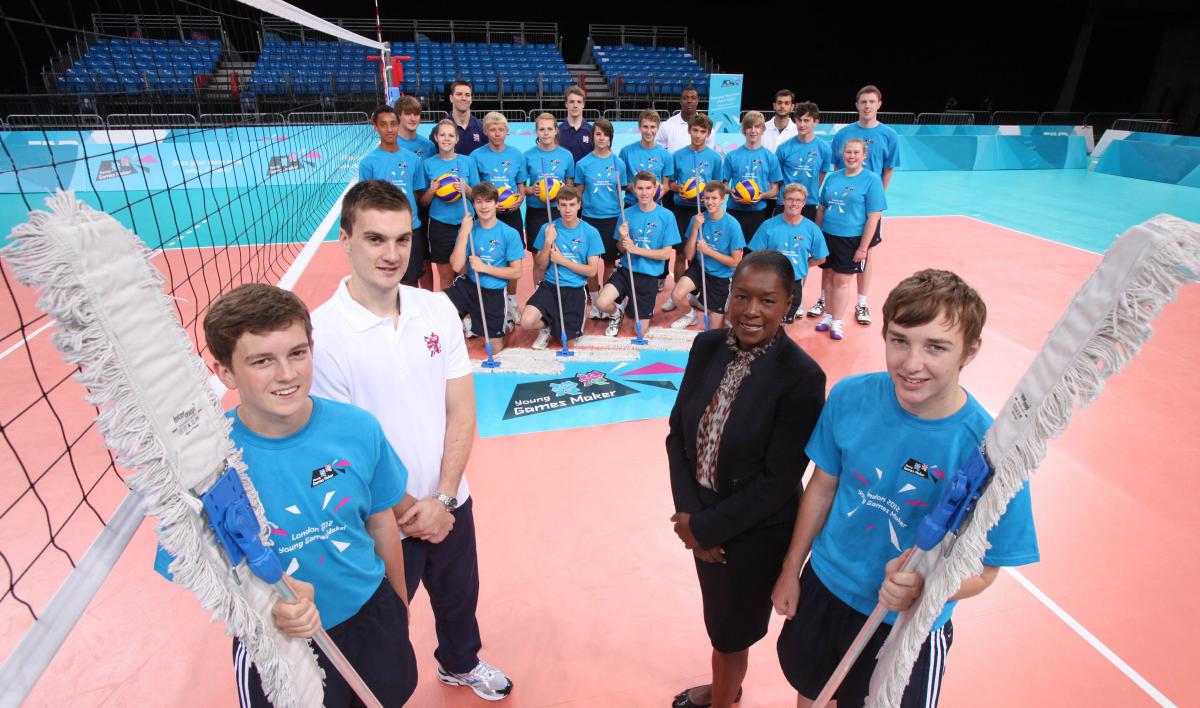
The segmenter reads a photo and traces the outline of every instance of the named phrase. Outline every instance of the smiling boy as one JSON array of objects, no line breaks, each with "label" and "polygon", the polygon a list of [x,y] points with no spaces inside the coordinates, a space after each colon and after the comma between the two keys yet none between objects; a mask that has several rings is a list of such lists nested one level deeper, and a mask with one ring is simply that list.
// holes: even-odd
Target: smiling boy
[{"label": "smiling boy", "polygon": [[[863,706],[879,649],[900,611],[908,609],[921,594],[924,579],[915,572],[899,572],[901,553],[913,545],[918,524],[945,492],[948,478],[980,444],[993,419],[959,383],[960,372],[978,354],[987,310],[980,296],[954,273],[929,269],[904,279],[889,295],[883,307],[886,372],[850,376],[835,384],[805,451],[816,466],[803,496],[790,547],[772,597],[777,612],[788,617],[778,642],[779,659],[788,681],[798,690],[800,708],[814,700],[878,601],[890,611],[835,695],[839,708]],[[1027,483],[989,534],[982,574],[966,579],[935,622],[915,664],[901,707],[935,706],[953,633],[950,617],[956,601],[980,594],[994,582],[999,568],[1037,562],[1039,556]]]},{"label": "smiling boy", "polygon": [[[299,602],[277,602],[273,612],[277,625],[290,636],[307,637],[323,626],[370,688],[385,705],[401,705],[413,692],[417,679],[415,658],[408,636],[407,597],[402,546],[392,509],[404,498],[408,474],[373,416],[358,407],[309,395],[313,377],[312,328],[307,308],[293,293],[271,286],[247,283],[214,301],[204,320],[205,335],[217,375],[225,386],[238,392],[241,404],[227,414],[232,422],[231,436],[243,456],[267,517],[282,533],[274,548],[291,579],[304,581]],[[240,706],[269,706],[258,673],[237,638],[233,650]],[[324,706],[351,706],[355,694],[318,649],[318,660],[326,674]],[[327,503],[334,490],[342,501],[335,506]]]}]

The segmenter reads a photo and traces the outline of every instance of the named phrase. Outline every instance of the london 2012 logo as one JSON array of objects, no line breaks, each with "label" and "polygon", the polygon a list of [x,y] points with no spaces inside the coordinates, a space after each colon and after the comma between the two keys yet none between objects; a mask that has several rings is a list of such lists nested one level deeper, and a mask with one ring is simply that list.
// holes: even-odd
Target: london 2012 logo
[{"label": "london 2012 logo", "polygon": [[609,400],[635,394],[638,390],[608,378],[603,371],[592,370],[564,378],[522,383],[515,386],[510,400],[503,416],[505,420]]}]

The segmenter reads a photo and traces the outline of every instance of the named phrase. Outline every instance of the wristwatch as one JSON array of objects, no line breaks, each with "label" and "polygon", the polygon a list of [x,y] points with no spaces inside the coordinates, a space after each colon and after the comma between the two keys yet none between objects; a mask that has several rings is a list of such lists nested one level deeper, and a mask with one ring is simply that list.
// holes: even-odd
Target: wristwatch
[{"label": "wristwatch", "polygon": [[446,507],[447,511],[452,512],[457,508],[458,504],[457,499],[454,497],[448,496],[440,492],[437,492],[434,497],[438,501]]}]

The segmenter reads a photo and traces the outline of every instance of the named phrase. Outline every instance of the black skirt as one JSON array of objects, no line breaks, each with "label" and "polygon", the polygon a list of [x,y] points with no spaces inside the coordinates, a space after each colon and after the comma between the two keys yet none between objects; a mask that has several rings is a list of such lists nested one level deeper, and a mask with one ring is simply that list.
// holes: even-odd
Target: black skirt
[{"label": "black skirt", "polygon": [[[777,524],[750,530],[722,544],[726,560],[725,565],[695,561],[702,596],[705,626],[714,649],[723,653],[734,653],[748,648],[766,635],[772,610],[771,595],[791,540],[793,528],[787,524]],[[707,490],[701,490],[702,500],[712,493]]]}]

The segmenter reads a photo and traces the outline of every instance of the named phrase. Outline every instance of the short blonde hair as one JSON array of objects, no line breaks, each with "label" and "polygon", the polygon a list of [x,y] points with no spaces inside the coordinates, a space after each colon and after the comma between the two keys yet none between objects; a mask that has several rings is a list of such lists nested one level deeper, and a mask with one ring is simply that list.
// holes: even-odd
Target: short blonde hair
[{"label": "short blonde hair", "polygon": [[754,125],[765,125],[765,117],[760,111],[748,111],[743,117],[741,123],[741,129],[743,133],[750,127]]},{"label": "short blonde hair", "polygon": [[486,114],[483,119],[482,123],[485,130],[490,126],[496,124],[500,124],[506,127],[508,126],[508,122],[504,115],[498,112],[493,111]]},{"label": "short blonde hair", "polygon": [[789,183],[783,189],[782,197],[786,197],[790,193],[798,191],[803,192],[806,199],[808,195],[808,190],[803,184],[795,183]]}]

